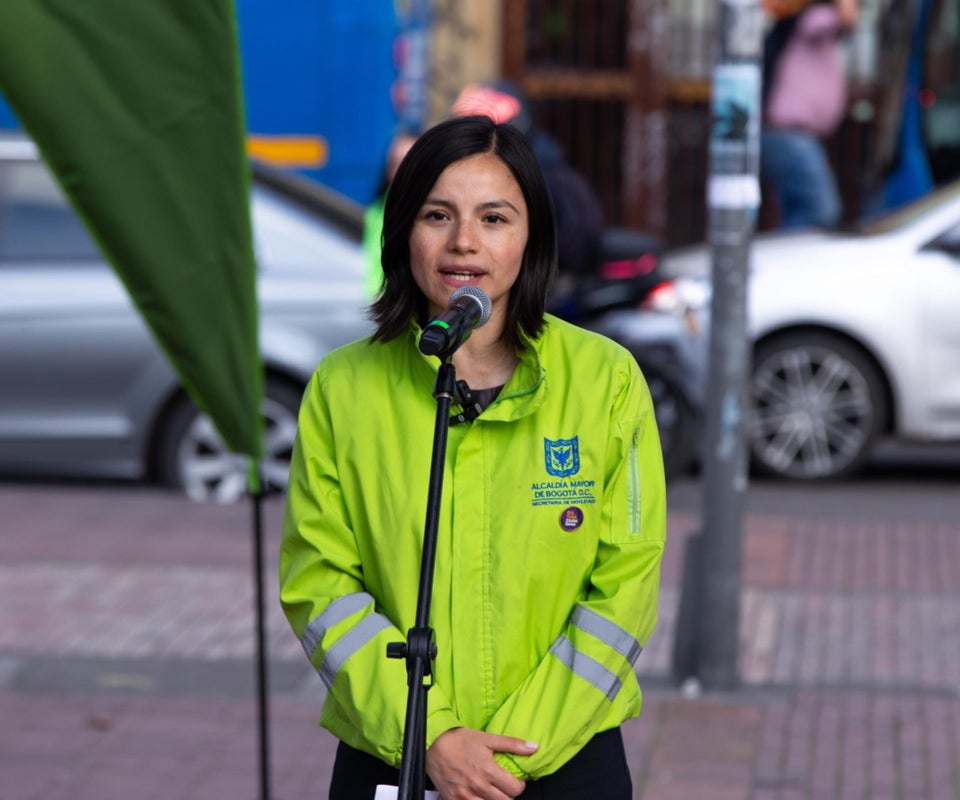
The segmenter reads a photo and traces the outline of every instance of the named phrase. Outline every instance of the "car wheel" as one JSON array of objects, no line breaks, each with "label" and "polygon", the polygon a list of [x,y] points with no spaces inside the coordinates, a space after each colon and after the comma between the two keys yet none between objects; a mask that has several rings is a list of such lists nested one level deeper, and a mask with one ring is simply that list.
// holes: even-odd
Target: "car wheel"
[{"label": "car wheel", "polygon": [[681,389],[666,375],[655,367],[641,364],[641,369],[649,387],[653,402],[664,463],[665,474],[668,478],[683,473],[693,464],[698,438],[698,417],[693,407]]},{"label": "car wheel", "polygon": [[846,477],[856,472],[861,466],[873,441],[884,424],[888,411],[883,379],[873,361],[855,345],[839,337],[821,333],[793,333],[762,343],[755,353],[751,380],[752,410],[749,431],[752,464],[760,473],[798,480],[813,480]]},{"label": "car wheel", "polygon": [[[168,486],[180,488],[192,499],[200,501],[235,502],[246,493],[249,457],[231,452],[227,449],[209,417],[201,413],[193,403],[185,398],[175,406],[167,416],[159,435],[156,466],[161,481]],[[286,489],[291,455],[297,427],[297,415],[302,393],[290,385],[277,380],[267,379],[262,409],[264,425],[264,454],[260,464],[264,489],[282,491]]]}]

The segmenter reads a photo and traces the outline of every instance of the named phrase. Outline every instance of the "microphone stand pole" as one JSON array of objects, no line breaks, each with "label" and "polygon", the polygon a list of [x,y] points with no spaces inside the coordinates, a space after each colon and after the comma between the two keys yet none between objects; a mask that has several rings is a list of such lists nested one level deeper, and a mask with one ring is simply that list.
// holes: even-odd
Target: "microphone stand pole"
[{"label": "microphone stand pole", "polygon": [[247,483],[248,493],[252,500],[253,561],[255,593],[256,653],[256,682],[258,706],[258,741],[260,800],[272,800],[270,759],[268,653],[267,654],[263,551],[263,500],[267,493],[260,472],[260,462],[252,458]]},{"label": "microphone stand pole", "polygon": [[421,564],[415,626],[408,631],[406,643],[392,643],[387,646],[387,657],[405,659],[408,676],[408,693],[398,795],[398,800],[424,800],[426,773],[425,761],[426,741],[427,693],[432,684],[432,665],[437,653],[434,631],[428,626],[438,533],[437,533],[444,472],[448,427],[450,423],[450,407],[456,391],[455,368],[449,360],[452,355],[451,351],[441,355],[442,362],[437,375],[433,394],[437,402],[437,406]]}]

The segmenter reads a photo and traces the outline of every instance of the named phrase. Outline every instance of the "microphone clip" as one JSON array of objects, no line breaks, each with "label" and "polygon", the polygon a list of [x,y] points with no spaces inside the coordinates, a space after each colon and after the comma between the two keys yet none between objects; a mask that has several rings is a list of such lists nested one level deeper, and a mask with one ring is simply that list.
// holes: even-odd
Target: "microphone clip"
[{"label": "microphone clip", "polygon": [[463,423],[471,423],[479,416],[482,411],[481,406],[476,401],[468,384],[462,380],[458,380],[456,384],[455,397],[462,410],[460,413],[451,416],[449,423],[451,426]]}]

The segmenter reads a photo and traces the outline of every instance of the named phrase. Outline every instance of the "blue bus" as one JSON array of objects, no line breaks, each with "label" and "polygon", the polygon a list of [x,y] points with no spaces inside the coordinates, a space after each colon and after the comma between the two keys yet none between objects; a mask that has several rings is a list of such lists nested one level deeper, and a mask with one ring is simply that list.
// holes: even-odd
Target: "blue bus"
[{"label": "blue bus", "polygon": [[[422,97],[427,75],[409,68],[426,60],[411,58],[411,43],[425,42],[426,19],[421,0],[353,0],[344,3],[327,0],[236,0],[250,154],[277,166],[296,170],[324,183],[359,202],[369,204],[380,182],[384,158],[391,136],[403,116],[424,115],[424,107],[411,105],[411,98]],[[0,97],[0,130],[20,127],[13,113]]]},{"label": "blue bus", "polygon": [[954,0],[893,0],[888,9],[886,23],[888,35],[881,42],[892,54],[901,51],[902,68],[891,73],[899,77],[888,84],[889,120],[897,123],[877,126],[875,146],[879,157],[878,167],[883,173],[881,206],[885,208],[893,208],[924,195],[936,187],[960,178],[960,4]]}]

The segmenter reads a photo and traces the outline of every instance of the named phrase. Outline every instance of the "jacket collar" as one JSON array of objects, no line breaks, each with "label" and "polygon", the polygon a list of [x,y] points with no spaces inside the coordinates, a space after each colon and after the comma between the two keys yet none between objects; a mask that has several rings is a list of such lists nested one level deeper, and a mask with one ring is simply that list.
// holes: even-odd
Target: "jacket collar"
[{"label": "jacket collar", "polygon": [[[541,338],[534,340],[524,337],[519,356],[519,363],[495,402],[484,411],[482,417],[483,421],[511,421],[533,414],[544,402],[548,388],[547,374],[542,362],[542,355],[546,338],[551,336],[549,318]],[[409,332],[411,345],[422,362],[426,363],[435,375],[439,367],[439,359],[434,356],[424,356],[417,345],[421,332],[421,326],[415,321],[411,321]]]}]

